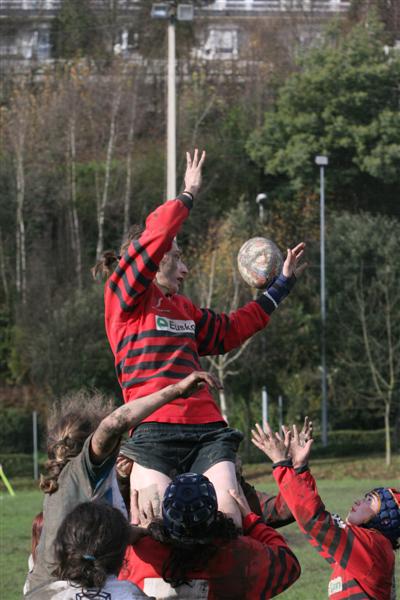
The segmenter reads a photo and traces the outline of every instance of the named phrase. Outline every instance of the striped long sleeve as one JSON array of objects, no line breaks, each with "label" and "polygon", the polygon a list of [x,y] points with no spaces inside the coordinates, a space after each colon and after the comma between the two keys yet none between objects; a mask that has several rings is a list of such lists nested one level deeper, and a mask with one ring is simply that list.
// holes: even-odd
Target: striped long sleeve
[{"label": "striped long sleeve", "polygon": [[174,238],[177,234],[188,215],[192,202],[187,196],[181,195],[175,200],[169,201],[160,206],[147,217],[145,230],[138,240],[133,240],[125,253],[121,258],[117,267],[109,279],[106,286],[106,305],[108,312],[113,314],[115,319],[118,314],[127,312],[131,313],[141,301],[155,277],[161,260],[166,252],[170,250]]},{"label": "striped long sleeve", "polygon": [[250,302],[230,313],[217,313],[208,308],[199,308],[185,298],[186,309],[191,315],[195,324],[195,333],[199,356],[224,354],[240,346],[250,337],[259,331],[265,328],[275,307],[266,297],[262,296],[258,299]]},{"label": "striped long sleeve", "polygon": [[389,541],[383,535],[376,531],[357,526],[349,526],[336,520],[326,509],[317,491],[314,478],[308,470],[298,475],[292,467],[280,466],[275,468],[273,473],[282,494],[300,528],[309,542],[331,566],[333,570],[328,589],[329,599],[336,600],[346,599],[363,600],[374,598],[381,600],[390,600],[390,596],[394,563],[394,554]]},{"label": "striped long sleeve", "polygon": [[256,596],[261,600],[265,600],[276,596],[288,588],[299,578],[301,571],[300,565],[296,557],[290,549],[282,535],[278,533],[275,529],[265,524],[258,515],[251,513],[244,519],[243,526],[243,532],[264,545],[264,564],[258,564],[259,574],[264,579],[260,593]]}]

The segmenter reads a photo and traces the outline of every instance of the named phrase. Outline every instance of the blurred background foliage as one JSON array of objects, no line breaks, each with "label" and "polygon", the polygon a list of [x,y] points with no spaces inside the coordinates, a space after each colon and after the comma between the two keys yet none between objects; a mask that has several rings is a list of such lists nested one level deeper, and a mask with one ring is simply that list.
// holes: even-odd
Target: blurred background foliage
[{"label": "blurred background foliage", "polygon": [[[225,66],[193,61],[189,75],[178,78],[178,149],[180,182],[184,176],[184,151],[195,146],[208,149],[203,188],[179,239],[191,272],[183,290],[197,303],[228,311],[255,296],[237,274],[236,254],[243,241],[258,234],[273,238],[283,251],[303,239],[307,244],[308,269],[266,330],[255,337],[234,362],[203,362],[223,376],[230,423],[247,432],[260,415],[261,386],[268,387],[272,423],[278,425],[277,397],[282,394],[284,421],[300,420],[307,414],[312,417],[318,435],[320,408],[319,215],[319,172],[313,161],[316,154],[328,154],[330,163],[326,171],[327,209],[327,261],[329,417],[332,445],[356,447],[354,430],[382,430],[389,396],[389,419],[395,449],[400,445],[400,262],[398,258],[400,234],[400,53],[385,46],[390,37],[383,13],[360,15],[356,1],[349,17],[330,25],[318,43],[308,51],[275,45],[266,62],[263,42],[255,29],[253,51],[259,54],[245,78],[224,75]],[[30,451],[25,416],[36,408],[43,423],[49,403],[80,387],[97,388],[122,401],[103,324],[102,285],[91,280],[90,269],[101,250],[118,248],[130,223],[139,222],[164,199],[165,88],[149,71],[148,63],[128,64],[108,51],[111,45],[91,34],[88,3],[70,2],[55,24],[54,41],[61,60],[46,70],[4,80],[1,99],[0,185],[0,396],[6,429],[2,451],[7,452],[14,430],[27,441],[17,451]],[[268,194],[264,223],[260,221],[255,198],[260,191]],[[190,25],[181,30],[180,54],[189,53]],[[360,433],[358,446],[379,448],[375,437]],[[148,34],[148,52],[159,52],[150,42],[161,33],[154,24]],[[70,27],[76,37],[67,36]]]}]

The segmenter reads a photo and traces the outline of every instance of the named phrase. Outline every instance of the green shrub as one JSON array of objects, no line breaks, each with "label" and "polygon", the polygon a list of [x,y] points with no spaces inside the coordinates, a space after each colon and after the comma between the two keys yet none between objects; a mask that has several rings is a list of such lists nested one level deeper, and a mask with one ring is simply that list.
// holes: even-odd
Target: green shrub
[{"label": "green shrub", "polygon": [[[316,458],[323,457],[340,457],[358,455],[369,455],[385,452],[385,433],[384,429],[371,430],[340,430],[328,432],[328,447],[322,447],[320,432],[314,435],[315,441],[312,450],[312,457]],[[251,444],[249,450],[248,455],[244,453],[244,446],[242,445],[241,452],[244,456],[246,462],[252,462],[256,463],[265,461],[262,454]]]},{"label": "green shrub", "polygon": [[[16,477],[29,477],[33,478],[33,455],[31,454],[16,453],[8,454],[0,454],[0,462],[7,477],[7,478],[12,479]],[[45,455],[39,455],[39,473],[43,471],[43,466],[46,459]]]},{"label": "green shrub", "polygon": [[[33,437],[32,412],[15,408],[0,408],[0,415],[1,426],[0,431],[0,453],[23,453],[28,454],[33,452]],[[43,437],[43,429],[38,418],[38,432],[39,442]]]},{"label": "green shrub", "polygon": [[335,457],[357,455],[367,455],[385,452],[385,429],[378,429],[376,430],[341,430],[328,432],[328,447],[322,447],[320,435],[315,435],[315,445],[313,449],[313,456],[318,457],[330,456]]}]

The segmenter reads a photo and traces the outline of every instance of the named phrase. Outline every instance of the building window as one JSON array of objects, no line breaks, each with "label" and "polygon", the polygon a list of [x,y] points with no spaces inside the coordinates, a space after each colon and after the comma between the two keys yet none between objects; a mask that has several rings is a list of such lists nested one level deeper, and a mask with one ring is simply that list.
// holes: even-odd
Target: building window
[{"label": "building window", "polygon": [[204,46],[200,49],[197,50],[197,54],[200,58],[211,59],[236,59],[238,56],[238,33],[236,29],[211,28],[208,32]]}]

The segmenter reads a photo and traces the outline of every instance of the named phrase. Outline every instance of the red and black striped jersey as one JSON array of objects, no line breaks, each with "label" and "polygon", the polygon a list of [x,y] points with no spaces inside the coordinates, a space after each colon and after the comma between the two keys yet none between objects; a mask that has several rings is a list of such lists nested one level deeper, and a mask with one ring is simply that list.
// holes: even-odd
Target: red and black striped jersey
[{"label": "red and black striped jersey", "polygon": [[285,500],[301,529],[310,543],[333,568],[328,588],[329,600],[349,599],[354,600],[390,600],[391,596],[395,557],[391,542],[378,531],[357,526],[352,526],[333,518],[327,510],[317,492],[315,480],[309,471],[297,474],[292,467],[279,466],[275,468],[273,473]]},{"label": "red and black striped jersey", "polygon": [[241,476],[240,479],[240,485],[246,497],[252,512],[262,517],[264,523],[276,529],[291,523],[295,520],[288,507],[281,493],[271,495],[265,492],[256,489]]},{"label": "red and black striped jersey", "polygon": [[[158,207],[146,220],[146,227],[139,239],[133,241],[108,280],[105,289],[105,321],[108,338],[115,357],[116,371],[126,402],[159,390],[165,386],[185,377],[194,370],[200,370],[199,356],[225,353],[241,345],[245,340],[265,326],[274,307],[273,303],[264,295],[229,314],[218,314],[207,308],[198,308],[187,298],[181,295],[166,296],[154,282],[160,261],[166,252],[170,250],[173,240],[189,213],[189,199],[182,196]],[[187,399],[177,399],[154,412],[146,421],[195,424],[222,421],[222,416],[209,390],[206,386]]]},{"label": "red and black striped jersey", "polygon": [[262,523],[260,517],[251,513],[245,519],[243,525],[248,534],[241,536],[234,540],[223,542],[216,540],[218,551],[210,560],[206,568],[188,574],[189,585],[180,586],[174,590],[162,579],[162,566],[170,551],[167,546],[148,537],[143,538],[133,546],[129,546],[126,553],[124,565],[120,573],[120,578],[129,580],[139,586],[147,594],[161,599],[173,597],[200,600],[218,600],[222,598],[233,600],[264,600],[275,597],[293,584],[300,576],[300,566],[296,557],[291,551],[283,537],[273,529]]}]

